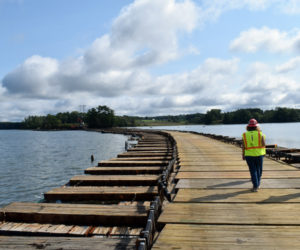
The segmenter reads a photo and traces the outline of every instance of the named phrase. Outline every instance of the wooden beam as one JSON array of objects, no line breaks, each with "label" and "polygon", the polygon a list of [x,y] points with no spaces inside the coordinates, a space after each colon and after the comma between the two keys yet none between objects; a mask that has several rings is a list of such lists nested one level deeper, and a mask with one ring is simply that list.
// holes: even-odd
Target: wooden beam
[{"label": "wooden beam", "polygon": [[23,203],[19,202],[17,203],[12,203],[0,210],[0,214],[5,217],[5,221],[12,222],[39,223],[63,224],[72,225],[88,225],[133,226],[144,226],[147,219],[148,208],[144,206],[116,205],[112,205],[68,204],[35,203]]},{"label": "wooden beam", "polygon": [[79,187],[67,187],[55,188],[49,191],[44,194],[46,201],[55,201],[59,200],[64,201],[122,201],[133,201],[131,200],[140,201],[149,201],[154,200],[154,197],[158,195],[158,188],[154,186],[146,187],[89,187],[81,186]]}]

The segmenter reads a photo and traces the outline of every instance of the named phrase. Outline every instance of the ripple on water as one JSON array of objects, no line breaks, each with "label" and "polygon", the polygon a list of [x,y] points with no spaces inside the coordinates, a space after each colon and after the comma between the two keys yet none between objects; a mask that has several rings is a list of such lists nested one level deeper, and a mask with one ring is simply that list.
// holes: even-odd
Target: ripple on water
[{"label": "ripple on water", "polygon": [[[47,132],[32,131],[12,130],[0,130],[0,169],[1,173],[0,190],[0,207],[14,201],[31,201],[36,202],[43,198],[43,193],[48,191],[53,188],[58,187],[67,183],[72,176],[84,174],[84,169],[94,165],[98,161],[109,159],[124,151],[124,145],[127,137],[121,135],[96,133],[81,131],[69,131]],[[95,162],[91,163],[90,158],[92,153],[95,158]]]}]

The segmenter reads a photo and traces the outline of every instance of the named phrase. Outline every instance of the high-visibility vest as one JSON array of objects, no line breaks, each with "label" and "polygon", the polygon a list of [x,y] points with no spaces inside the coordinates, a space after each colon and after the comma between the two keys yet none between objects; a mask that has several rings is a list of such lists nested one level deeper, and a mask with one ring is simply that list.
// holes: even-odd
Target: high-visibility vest
[{"label": "high-visibility vest", "polygon": [[265,145],[264,147],[262,144],[262,137],[266,138],[265,137],[265,135],[261,132],[255,130],[253,131],[248,131],[244,133],[243,134],[243,140],[244,144],[245,156],[258,156],[265,155],[266,153]]}]

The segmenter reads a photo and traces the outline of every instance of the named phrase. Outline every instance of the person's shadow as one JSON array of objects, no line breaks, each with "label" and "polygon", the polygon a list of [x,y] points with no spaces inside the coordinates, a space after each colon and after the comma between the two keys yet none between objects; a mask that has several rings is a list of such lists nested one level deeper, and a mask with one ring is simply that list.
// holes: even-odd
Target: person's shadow
[{"label": "person's shadow", "polygon": [[300,198],[300,190],[299,193],[285,195],[279,196],[270,196],[269,198],[262,201],[260,202],[265,203],[277,203],[284,202],[298,198]]},{"label": "person's shadow", "polygon": [[[239,180],[237,181],[232,181],[224,183],[217,184],[215,185],[207,186],[208,190],[210,188],[219,188],[226,187],[235,186],[242,185],[246,183],[250,183],[249,184],[252,182],[249,180]],[[241,187],[244,188],[246,187]],[[250,186],[249,187],[250,189]]]},{"label": "person's shadow", "polygon": [[217,194],[205,196],[197,198],[191,199],[190,202],[207,202],[220,200],[229,199],[229,198],[237,196],[241,194],[249,193],[252,192],[248,189],[243,190],[230,193],[221,194]]}]

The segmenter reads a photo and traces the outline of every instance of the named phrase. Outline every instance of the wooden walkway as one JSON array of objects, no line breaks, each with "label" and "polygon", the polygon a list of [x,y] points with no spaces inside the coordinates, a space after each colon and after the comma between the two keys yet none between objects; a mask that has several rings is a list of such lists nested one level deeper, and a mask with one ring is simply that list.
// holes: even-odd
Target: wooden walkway
[{"label": "wooden walkway", "polygon": [[251,192],[252,185],[246,162],[241,159],[241,149],[233,145],[192,133],[170,132],[177,142],[179,162],[180,167],[176,176],[178,192],[173,201],[165,206],[158,222],[164,227],[152,249],[277,249],[300,249],[300,171],[295,167],[266,158],[264,162],[264,170],[262,178],[261,189],[256,193]]},{"label": "wooden walkway", "polygon": [[[44,194],[44,203],[20,202],[14,202],[0,209],[0,249],[114,249],[136,249],[136,245],[143,241],[149,242],[147,235],[151,235],[155,229],[151,223],[155,223],[161,210],[161,204],[163,197],[159,182],[162,178],[162,174],[169,165],[174,165],[173,146],[166,134],[158,132],[138,132],[142,138],[135,147],[113,159],[99,162],[96,166],[85,170],[85,175],[73,176],[66,185],[50,190]],[[148,227],[150,220],[150,230]]]}]

